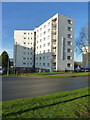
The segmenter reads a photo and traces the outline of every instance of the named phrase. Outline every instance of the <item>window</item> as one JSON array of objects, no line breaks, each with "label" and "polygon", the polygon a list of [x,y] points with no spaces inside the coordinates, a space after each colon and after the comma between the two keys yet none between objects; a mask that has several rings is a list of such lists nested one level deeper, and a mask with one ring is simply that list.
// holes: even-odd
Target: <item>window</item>
[{"label": "window", "polygon": [[35,64],[38,66],[38,63]]},{"label": "window", "polygon": [[41,56],[39,59],[41,60]]},{"label": "window", "polygon": [[32,33],[31,34],[32,36]]},{"label": "window", "polygon": [[29,59],[32,60],[32,58]]},{"label": "window", "polygon": [[45,63],[43,63],[43,66],[45,66]]},{"label": "window", "polygon": [[32,41],[32,36],[31,39]]},{"label": "window", "polygon": [[49,40],[50,36],[50,34],[48,37]]},{"label": "window", "polygon": [[70,41],[67,42],[68,45],[72,45],[72,42]]},{"label": "window", "polygon": [[70,34],[68,34],[68,38],[72,38],[72,35]]},{"label": "window", "polygon": [[67,56],[67,59],[70,60],[71,58],[71,56]]},{"label": "window", "polygon": [[68,62],[67,67],[70,67],[71,64],[69,63]]},{"label": "window", "polygon": [[47,60],[49,60],[49,56],[47,56]]},{"label": "window", "polygon": [[63,42],[62,46],[63,54],[62,55],[62,59],[65,60],[66,54],[66,40],[63,36],[62,39],[62,44]]},{"label": "window", "polygon": [[68,24],[72,24],[72,20],[68,20]]},{"label": "window", "polygon": [[38,41],[37,42],[38,44]]},{"label": "window", "polygon": [[50,23],[50,21],[48,24],[49,27]]},{"label": "window", "polygon": [[27,58],[23,57],[24,60]]},{"label": "window", "polygon": [[42,31],[42,28],[40,28],[40,31]]},{"label": "window", "polygon": [[26,42],[23,43],[26,44]]},{"label": "window", "polygon": [[28,37],[28,39],[29,39],[29,38]]},{"label": "window", "polygon": [[22,63],[25,65],[27,63]]},{"label": "window", "polygon": [[50,42],[49,41],[48,46],[50,46]]},{"label": "window", "polygon": [[43,57],[43,60],[45,60],[45,57]]},{"label": "window", "polygon": [[26,52],[23,52],[23,54],[26,54]]},{"label": "window", "polygon": [[44,31],[44,36],[46,33],[46,31]]},{"label": "window", "polygon": [[42,52],[45,53],[45,50]]},{"label": "window", "polygon": [[28,60],[30,59],[28,58],[27,58]]},{"label": "window", "polygon": [[45,40],[47,38],[44,38],[44,42]]},{"label": "window", "polygon": [[26,37],[23,38],[26,39]]},{"label": "window", "polygon": [[45,47],[45,43],[43,46]]},{"label": "window", "polygon": [[29,55],[29,52],[28,53]]},{"label": "window", "polygon": [[40,35],[41,38],[42,34],[42,32]]},{"label": "window", "polygon": [[49,66],[49,63],[47,63],[47,66]]},{"label": "window", "polygon": [[50,49],[48,49],[48,52],[50,52]]},{"label": "window", "polygon": [[28,42],[28,44],[29,44],[29,43]]},{"label": "window", "polygon": [[41,44],[40,47],[41,49]]},{"label": "window", "polygon": [[37,30],[37,34],[39,31],[40,30]]},{"label": "window", "polygon": [[26,47],[23,48],[26,49]]},{"label": "window", "polygon": [[38,50],[38,45],[37,48]]},{"label": "window", "polygon": [[26,34],[25,32],[24,34]]},{"label": "window", "polygon": [[29,64],[32,65],[32,63]]},{"label": "window", "polygon": [[44,25],[44,28],[46,28],[46,25]]},{"label": "window", "polygon": [[28,62],[27,64],[29,64]]},{"label": "window", "polygon": [[72,52],[72,50],[68,48],[67,51],[68,52]]},{"label": "window", "polygon": [[29,51],[29,48],[28,49]]},{"label": "window", "polygon": [[68,31],[72,31],[72,28],[70,27],[68,27]]},{"label": "window", "polygon": [[39,66],[41,66],[41,63],[39,63]]},{"label": "window", "polygon": [[48,29],[48,32],[50,32],[50,29]]},{"label": "window", "polygon": [[38,39],[38,34],[37,37]]},{"label": "window", "polygon": [[40,42],[42,42],[42,39],[40,39]]}]

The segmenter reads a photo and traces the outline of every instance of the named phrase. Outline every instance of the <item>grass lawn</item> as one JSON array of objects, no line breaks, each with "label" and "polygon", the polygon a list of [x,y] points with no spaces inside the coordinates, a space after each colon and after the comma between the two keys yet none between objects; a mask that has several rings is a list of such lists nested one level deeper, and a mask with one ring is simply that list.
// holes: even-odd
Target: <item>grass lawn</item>
[{"label": "grass lawn", "polygon": [[[47,72],[43,73],[24,73],[12,74],[7,75],[10,76],[21,76],[24,75],[22,76],[35,75],[46,75],[59,74],[65,74],[65,72],[52,72],[48,73],[50,72]],[[6,75],[1,75],[4,76],[8,76]]]},{"label": "grass lawn", "polygon": [[72,77],[85,76],[89,76],[90,74],[90,73],[77,73],[79,74],[75,73],[70,73],[72,74],[69,73],[67,74],[55,75],[47,76],[43,76],[44,78],[55,77],[53,78],[60,77]]},{"label": "grass lawn", "polygon": [[[8,76],[26,76],[29,77],[34,76],[38,77],[36,76],[40,77],[39,76],[43,78],[52,77],[69,77],[82,76],[86,76],[90,75],[90,72],[77,73],[73,72],[72,73],[66,72],[52,72],[50,73],[25,73],[13,74],[9,74]],[[7,76],[7,75],[3,75],[3,76]],[[59,75],[58,76],[58,74],[59,74]]]},{"label": "grass lawn", "polygon": [[3,114],[3,120],[4,120],[5,117],[8,120],[8,118],[13,118],[13,120],[14,120],[14,118],[20,119],[31,118],[47,118],[47,120],[50,118],[68,118],[65,120],[69,120],[69,118],[84,118],[83,120],[86,118],[90,118],[89,114],[90,110],[90,107],[88,105],[88,101],[89,97],[88,92],[88,88],[83,88],[81,89],[74,90],[72,91],[60,92],[48,95],[42,96],[31,98],[27,98],[14,100],[2,102]]}]

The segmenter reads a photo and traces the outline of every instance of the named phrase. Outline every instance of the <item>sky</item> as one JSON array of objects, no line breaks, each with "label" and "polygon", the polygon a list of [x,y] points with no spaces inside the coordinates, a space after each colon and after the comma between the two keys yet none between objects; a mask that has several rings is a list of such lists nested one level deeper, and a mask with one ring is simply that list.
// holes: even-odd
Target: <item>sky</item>
[{"label": "sky", "polygon": [[[81,27],[82,27],[88,23],[88,3],[86,2],[3,2],[2,5],[2,50],[1,49],[0,52],[3,50],[6,50],[11,58],[13,57],[14,37],[14,30],[32,30],[36,27],[34,26],[38,26],[44,22],[57,13],[64,14],[62,15],[68,16],[74,19],[74,31],[75,35],[74,36],[74,41],[77,37],[78,38]],[[81,55],[79,55],[79,56],[75,54],[75,61],[81,61],[82,59]]]}]

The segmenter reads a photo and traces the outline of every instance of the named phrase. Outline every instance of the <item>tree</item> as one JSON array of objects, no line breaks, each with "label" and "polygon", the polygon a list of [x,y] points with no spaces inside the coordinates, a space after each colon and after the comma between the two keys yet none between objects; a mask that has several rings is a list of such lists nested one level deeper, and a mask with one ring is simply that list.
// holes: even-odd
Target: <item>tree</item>
[{"label": "tree", "polygon": [[[89,44],[88,39],[88,26],[85,26],[81,28],[79,36],[76,40],[75,43],[75,52],[80,53],[78,54],[82,53],[82,48],[88,46],[88,42]],[[87,52],[87,49],[84,50]]]},{"label": "tree", "polygon": [[6,51],[3,51],[1,55],[2,67],[4,73],[6,74],[9,66],[10,69],[10,62],[8,54]]}]

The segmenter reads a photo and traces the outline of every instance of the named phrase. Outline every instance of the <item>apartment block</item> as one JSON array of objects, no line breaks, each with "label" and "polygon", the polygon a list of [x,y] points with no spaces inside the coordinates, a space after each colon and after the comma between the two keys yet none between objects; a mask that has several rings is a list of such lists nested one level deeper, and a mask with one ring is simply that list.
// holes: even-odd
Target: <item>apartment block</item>
[{"label": "apartment block", "polygon": [[34,62],[34,31],[28,30],[30,31],[26,30],[15,30],[14,33],[14,67],[18,70],[16,71],[23,72],[21,71],[26,72],[28,72],[28,69],[30,73],[29,67],[30,69],[33,68]]},{"label": "apartment block", "polygon": [[14,33],[14,43],[15,47],[14,52],[14,64],[15,68],[21,69],[25,69],[25,70],[29,68],[31,69],[35,68],[36,72],[61,71],[69,70],[70,71],[74,70],[74,23],[73,19],[70,18],[62,15],[60,14],[56,14],[56,15],[52,17],[41,25],[37,27],[35,27],[35,29],[31,31],[32,30],[26,31],[28,30],[22,31],[24,30],[15,30]]}]

